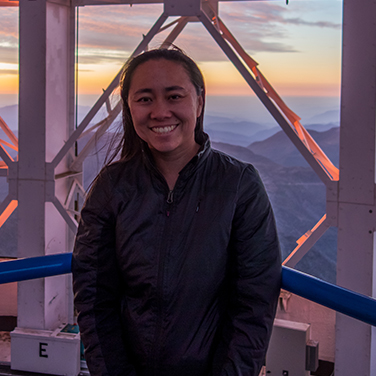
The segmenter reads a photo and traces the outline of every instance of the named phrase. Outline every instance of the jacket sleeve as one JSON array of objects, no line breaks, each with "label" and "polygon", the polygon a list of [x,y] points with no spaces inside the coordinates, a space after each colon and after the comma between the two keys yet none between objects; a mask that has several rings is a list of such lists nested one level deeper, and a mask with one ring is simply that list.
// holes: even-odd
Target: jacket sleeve
[{"label": "jacket sleeve", "polygon": [[136,376],[135,369],[128,359],[122,335],[120,313],[122,284],[115,253],[115,215],[111,206],[111,186],[109,177],[103,171],[96,180],[88,196],[81,213],[81,218],[73,252],[72,264],[74,300],[81,337],[85,350],[85,357],[91,376]]},{"label": "jacket sleeve", "polygon": [[220,342],[215,354],[213,372],[213,376],[258,376],[264,362],[273,324],[281,283],[281,257],[274,217],[268,197],[258,174],[253,167],[249,166],[244,172],[238,190],[239,194],[236,206],[229,250],[230,254],[229,289],[229,302]]}]

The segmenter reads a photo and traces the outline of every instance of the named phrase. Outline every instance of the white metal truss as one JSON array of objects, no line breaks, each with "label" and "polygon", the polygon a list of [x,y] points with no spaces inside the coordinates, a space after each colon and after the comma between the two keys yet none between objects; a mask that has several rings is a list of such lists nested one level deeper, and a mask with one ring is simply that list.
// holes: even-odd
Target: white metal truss
[{"label": "white metal truss", "polygon": [[[289,108],[269,83],[258,67],[258,63],[248,55],[235,38],[218,15],[218,1],[213,0],[209,1],[190,0],[178,4],[172,0],[165,0],[165,10],[143,39],[132,55],[136,55],[147,49],[148,45],[155,35],[173,26],[174,27],[161,46],[166,47],[172,44],[182,31],[188,22],[201,22],[229,59],[234,64],[245,80],[326,186],[328,192],[336,192],[339,178],[339,172],[303,126],[300,122],[300,118]],[[82,163],[92,150],[98,140],[106,131],[122,110],[120,100],[112,109],[109,103],[110,95],[118,88],[121,69],[108,87],[56,155],[48,167],[48,172],[56,178],[63,177],[72,177],[82,172]],[[336,224],[336,217],[332,212],[329,221],[325,214],[317,224],[297,241],[298,245],[285,260],[284,264],[288,266],[294,266],[309,250],[314,244],[331,225]],[[94,133],[78,155],[72,160],[67,171],[58,176],[54,176],[54,170],[68,153],[83,134],[92,133],[96,129]],[[74,233],[77,227],[77,221],[73,218],[71,209],[61,204],[60,200],[52,193],[49,198]],[[0,209],[4,208],[0,213],[0,220],[8,218],[10,210],[15,207],[14,201],[7,197]],[[105,103],[108,115],[98,123],[88,129],[87,127]],[[2,140],[0,144],[0,155],[6,168],[13,161],[4,148]],[[17,140],[4,122],[0,122],[2,127],[15,146],[17,145]],[[168,17],[185,14],[168,25],[163,26]],[[100,4],[92,0],[84,1],[78,0],[76,5]],[[121,2],[124,3],[140,3],[145,1]],[[161,1],[150,1],[150,3],[161,3]]]},{"label": "white metal truss", "polygon": [[[245,80],[322,181],[327,186],[327,192],[336,192],[339,178],[339,171],[321,149],[300,122],[300,117],[289,108],[267,80],[258,67],[258,63],[248,55],[218,15],[218,0],[191,0],[179,3],[172,0],[166,0],[164,11],[134,51],[132,56],[147,50],[149,44],[155,35],[174,26],[170,33],[162,44],[162,48],[170,46],[183,30],[188,22],[201,22],[225,54],[238,70]],[[82,172],[82,165],[85,159],[94,148],[98,140],[106,131],[122,110],[120,100],[112,109],[109,100],[110,96],[119,87],[120,70],[108,87],[99,98],[77,128],[71,135],[48,165],[48,171],[51,179],[64,177],[71,178]],[[284,261],[284,265],[295,266],[329,227],[336,224],[336,213],[330,212],[330,216],[324,215],[317,224],[297,241],[298,245]],[[79,154],[73,158],[67,171],[56,176],[54,171],[59,164],[71,151],[76,142],[85,134],[93,134]],[[77,223],[73,209],[63,205],[53,192],[49,195],[49,201],[52,202],[71,230],[75,232],[77,228]],[[0,220],[8,218],[10,210],[15,208],[14,200],[7,197],[0,209],[8,202],[6,209],[0,212]],[[96,114],[106,104],[108,115],[98,123],[88,128]],[[0,155],[7,166],[13,161],[0,143]],[[169,24],[163,26],[168,17],[184,14]],[[84,2],[78,0],[76,5],[100,4],[96,1],[90,0]],[[15,144],[14,136],[8,128],[7,134],[11,140]],[[121,3],[133,3],[144,2],[142,0]],[[161,3],[161,1],[149,1],[153,3]],[[330,209],[331,205],[326,206]]]},{"label": "white metal truss", "polygon": [[[340,143],[340,173],[300,123],[300,118],[289,109],[260,71],[257,64],[244,50],[220,18],[218,14],[218,0],[167,0],[163,1],[143,0],[76,0],[71,3],[64,0],[38,0],[21,4],[19,8],[32,9],[32,3],[45,3],[41,8],[59,4],[66,7],[93,5],[164,3],[164,11],[134,51],[133,55],[146,51],[152,38],[160,32],[172,28],[162,46],[166,47],[176,39],[188,22],[201,22],[283,130],[326,186],[326,213],[317,224],[297,241],[298,245],[285,261],[285,265],[294,266],[330,226],[338,226],[338,245],[337,282],[343,286],[371,296],[376,294],[374,234],[376,228],[375,183],[375,117],[376,48],[373,39],[375,33],[376,3],[365,0],[344,0],[343,59]],[[20,218],[22,230],[19,234],[19,251],[31,244],[31,256],[47,253],[53,238],[46,244],[40,240],[43,232],[38,226],[44,225],[45,207],[39,202],[50,203],[73,232],[77,225],[77,195],[83,195],[81,177],[82,163],[94,146],[95,142],[108,128],[121,111],[121,103],[111,106],[109,100],[111,94],[119,85],[120,71],[75,131],[71,127],[66,141],[59,146],[47,163],[45,151],[34,150],[37,155],[30,154],[33,164],[31,170],[27,170],[26,153],[18,159],[13,159],[7,149],[18,150],[18,140],[0,118],[0,126],[10,140],[0,140],[0,176],[8,176],[9,194],[0,204],[0,227],[15,209],[18,201],[22,202]],[[342,376],[360,374],[370,376],[376,373],[376,335],[368,325],[337,315],[337,335],[336,372]],[[47,304],[38,306],[32,302],[31,292],[38,290],[37,300],[47,299],[49,290],[37,283],[30,282],[30,287],[19,284],[19,301],[27,301],[30,306],[19,307],[20,324],[25,327],[47,327],[54,321],[46,317]],[[95,130],[94,134],[76,157],[71,151],[80,137]],[[93,118],[104,104],[109,114],[99,123],[90,128]],[[20,135],[20,152],[28,137],[33,137],[33,133],[24,125],[28,122],[23,117],[22,122],[23,142]],[[32,223],[30,216],[38,218],[37,228],[38,236],[22,222]],[[28,191],[32,193],[38,204],[26,202]],[[43,129],[38,127],[38,141],[43,147]],[[17,5],[16,1],[0,0],[0,5]],[[32,114],[36,126],[44,112],[39,110],[37,117]],[[169,16],[180,16],[176,20],[164,26]],[[20,98],[27,91],[32,92],[30,88],[20,87]],[[72,106],[65,106],[70,110],[68,118],[72,119]],[[74,35],[74,28],[69,26],[70,33]],[[21,256],[28,255],[24,250]],[[20,102],[25,103],[25,97]]]},{"label": "white metal truss", "polygon": [[[155,35],[173,26],[174,27],[163,43],[162,47],[170,46],[183,30],[187,23],[200,21],[205,27],[226,55],[239,71],[243,77],[274,118],[320,178],[327,187],[328,191],[336,190],[340,173],[302,125],[299,118],[284,102],[258,68],[258,63],[250,57],[237,41],[223,22],[218,16],[217,9],[210,2],[203,2],[198,9],[187,15],[183,16],[163,27],[164,23],[168,17],[180,12],[174,9],[171,15],[165,10],[141,42],[132,55],[136,55],[147,49],[148,45]],[[90,130],[86,129],[94,117],[104,104],[109,103],[109,96],[118,88],[121,69],[116,76],[51,163],[55,168],[61,160],[82,135]],[[82,169],[82,163],[93,149],[96,143],[109,127],[121,111],[121,105],[120,101],[111,109],[107,104],[108,116],[89,129],[97,129],[78,156],[72,162],[66,175],[75,174]],[[302,258],[329,227],[335,223],[335,219],[332,214],[330,222],[325,215],[313,229],[309,231],[298,240],[298,245],[283,263],[288,266],[294,266]]]}]

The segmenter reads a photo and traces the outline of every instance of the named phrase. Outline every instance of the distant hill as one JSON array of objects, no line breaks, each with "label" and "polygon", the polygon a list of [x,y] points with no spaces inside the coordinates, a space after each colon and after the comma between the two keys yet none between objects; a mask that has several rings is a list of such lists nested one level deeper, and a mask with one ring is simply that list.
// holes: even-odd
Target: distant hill
[{"label": "distant hill", "polygon": [[[274,209],[281,243],[282,254],[284,258],[295,248],[297,239],[313,227],[325,212],[325,187],[310,168],[303,166],[306,161],[296,162],[300,156],[295,150],[292,144],[281,131],[271,137],[261,142],[252,143],[248,148],[227,143],[212,141],[213,147],[246,162],[254,164],[260,173],[267,190]],[[330,229],[299,263],[297,268],[331,282],[335,282],[336,256],[336,230]],[[84,166],[84,174],[85,186],[87,187],[101,167],[107,151],[106,145],[111,137],[111,133],[97,142],[96,148],[86,160]],[[0,230],[0,256],[16,256],[16,238],[17,210]],[[310,132],[320,145],[333,157],[336,146],[338,154],[338,129],[333,129],[325,132]],[[0,203],[5,196],[8,188],[5,178],[0,178]]]},{"label": "distant hill", "polygon": [[332,123],[337,125],[338,127],[339,123],[340,116],[340,112],[339,108],[334,110],[329,110],[311,117],[307,120],[307,123],[322,123],[320,124],[327,123]]},{"label": "distant hill", "polygon": [[[246,148],[222,143],[213,142],[213,147],[246,162],[253,164],[258,170],[266,188],[274,209],[281,245],[283,259],[296,247],[296,240],[312,228],[325,213],[325,188],[311,168],[299,166],[291,167],[283,166],[262,156],[256,154]],[[329,229],[326,233],[297,265],[298,269],[334,283],[336,276],[336,229]]]},{"label": "distant hill", "polygon": [[17,130],[18,126],[18,105],[11,105],[9,106],[1,107],[0,110],[0,115],[7,124],[13,131]]},{"label": "distant hill", "polygon": [[[18,131],[18,105],[11,105],[9,106],[0,107],[0,115],[11,129],[14,131]],[[81,122],[91,108],[90,106],[78,106],[78,122]],[[99,112],[94,118],[94,122],[102,119],[105,112],[104,108],[99,111]]]},{"label": "distant hill", "polygon": [[[296,148],[283,131],[279,131],[268,139],[250,144],[247,148],[257,154],[267,157],[272,160],[285,166],[308,166],[308,164]],[[314,130],[309,130],[310,134],[333,163],[338,167],[339,161],[339,128],[335,127],[323,132],[319,132]]]},{"label": "distant hill", "polygon": [[235,120],[228,118],[219,116],[205,115],[204,127],[205,131],[209,134],[212,140],[218,142],[223,142],[236,145],[246,146],[255,141],[262,140],[268,137],[278,131],[278,128],[274,127],[266,127],[255,122],[243,120],[233,121]]}]

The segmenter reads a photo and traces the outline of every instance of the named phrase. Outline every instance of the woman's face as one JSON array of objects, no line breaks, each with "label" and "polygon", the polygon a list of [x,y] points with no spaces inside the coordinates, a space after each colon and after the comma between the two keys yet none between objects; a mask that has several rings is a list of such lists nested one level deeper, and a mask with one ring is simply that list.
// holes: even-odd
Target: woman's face
[{"label": "woman's face", "polygon": [[198,96],[196,90],[183,66],[177,63],[163,59],[150,60],[137,67],[131,80],[128,98],[128,103],[135,130],[139,137],[147,143],[153,154],[162,153],[177,157],[187,155],[197,150],[194,134],[197,118],[201,113],[203,105],[202,96]]}]

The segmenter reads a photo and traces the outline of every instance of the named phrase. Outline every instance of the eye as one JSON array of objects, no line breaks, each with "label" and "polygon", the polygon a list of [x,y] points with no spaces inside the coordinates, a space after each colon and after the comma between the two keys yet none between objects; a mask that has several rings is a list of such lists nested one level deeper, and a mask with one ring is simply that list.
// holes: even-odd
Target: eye
[{"label": "eye", "polygon": [[173,94],[169,96],[169,99],[173,100],[177,100],[183,97],[179,94]]},{"label": "eye", "polygon": [[141,97],[137,99],[136,102],[143,103],[151,102],[151,98],[149,97]]}]

